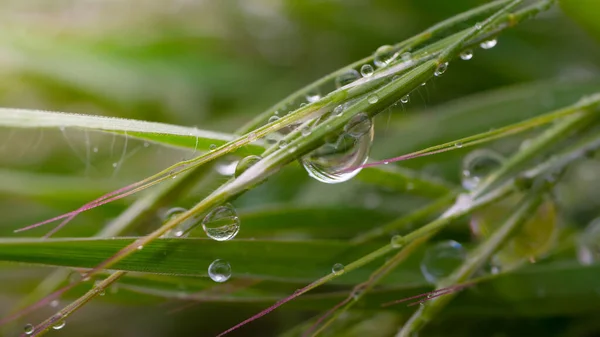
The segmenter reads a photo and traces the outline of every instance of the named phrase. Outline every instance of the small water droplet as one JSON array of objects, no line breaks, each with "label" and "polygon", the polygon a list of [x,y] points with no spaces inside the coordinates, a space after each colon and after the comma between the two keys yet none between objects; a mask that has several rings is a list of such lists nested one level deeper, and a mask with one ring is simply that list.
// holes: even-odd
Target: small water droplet
[{"label": "small water droplet", "polygon": [[234,208],[231,204],[227,203],[214,209],[205,216],[202,222],[202,227],[209,238],[219,241],[224,241],[232,239],[238,234],[240,227],[240,220]]},{"label": "small water droplet", "polygon": [[310,135],[312,131],[310,127],[311,126],[304,126],[301,128],[301,132],[302,136],[306,136]]},{"label": "small water droplet", "polygon": [[455,147],[458,148],[462,148],[463,145],[462,142],[457,142],[456,144],[455,142]]},{"label": "small water droplet", "polygon": [[93,151],[94,153],[98,153],[99,150],[98,147],[93,147]]},{"label": "small water droplet", "polygon": [[308,102],[311,103],[318,101],[321,97],[320,93],[316,90],[315,90],[307,93],[305,97]]},{"label": "small water droplet", "polygon": [[62,320],[58,322],[53,325],[52,328],[55,330],[59,330],[63,328],[66,324],[66,321],[64,320]]},{"label": "small water droplet", "polygon": [[401,56],[402,60],[405,62],[411,61],[412,57],[411,53],[409,52],[404,52]]},{"label": "small water droplet", "polygon": [[374,104],[378,102],[379,98],[376,94],[372,94],[367,97],[367,101],[371,104]]},{"label": "small water droplet", "polygon": [[377,67],[384,67],[388,65],[394,61],[398,57],[398,53],[395,48],[389,45],[383,45],[376,50],[373,57],[374,63]]},{"label": "small water droplet", "polygon": [[404,96],[400,99],[401,103],[404,103],[405,104],[409,102],[410,98],[410,97],[408,94]]},{"label": "small water droplet", "polygon": [[345,272],[344,265],[340,263],[337,263],[333,265],[332,269],[332,273],[339,276],[340,275],[341,275]]},{"label": "small water droplet", "polygon": [[434,73],[435,76],[438,77],[445,73],[447,69],[448,65],[448,62],[444,62],[444,63],[439,64]]},{"label": "small water droplet", "polygon": [[374,71],[373,67],[369,64],[365,64],[361,67],[360,72],[363,77],[368,77],[372,75]]},{"label": "small water droplet", "polygon": [[217,145],[215,144],[210,144],[209,146],[209,150],[213,151],[217,149]]},{"label": "small water droplet", "polygon": [[457,268],[461,265],[466,258],[466,252],[461,244],[455,241],[450,240],[448,241],[440,242],[428,248],[426,251],[420,266],[423,275],[429,283],[434,284],[441,279],[449,275]]},{"label": "small water droplet", "polygon": [[360,76],[359,72],[354,69],[348,69],[348,70],[338,76],[335,81],[336,87],[336,88],[340,88],[353,82],[360,78]]},{"label": "small water droplet", "polygon": [[580,235],[578,239],[577,246],[577,251],[578,261],[583,265],[591,265],[600,262],[600,218],[596,218],[598,219],[593,220]]},{"label": "small water droplet", "polygon": [[475,28],[478,30],[482,29],[482,23],[478,22],[475,24]]},{"label": "small water droplet", "polygon": [[463,60],[471,60],[473,57],[473,51],[471,50],[465,50],[460,54],[460,58]]},{"label": "small water droplet", "polygon": [[230,264],[228,262],[218,259],[212,262],[208,268],[208,275],[213,281],[221,283],[227,281],[231,277],[232,271]]},{"label": "small water droplet", "polygon": [[282,149],[287,147],[288,146],[288,142],[285,140],[281,140],[279,143],[279,148]]},{"label": "small water droplet", "polygon": [[35,328],[33,324],[26,324],[24,327],[24,333],[27,335],[32,335],[35,330]]},{"label": "small water droplet", "polygon": [[139,245],[137,248],[137,250],[141,250],[145,247],[143,245]]},{"label": "small water droplet", "polygon": [[497,40],[495,39],[489,39],[491,40],[484,41],[480,43],[480,47],[483,49],[490,49],[496,46],[497,44]]},{"label": "small water droplet", "polygon": [[334,116],[338,116],[342,115],[342,114],[344,110],[344,106],[345,105],[341,104],[337,106],[336,106],[333,111]]},{"label": "small water droplet", "polygon": [[149,147],[150,145],[150,143],[146,141],[145,141],[143,145],[145,148]]},{"label": "small water droplet", "polygon": [[115,168],[119,165],[118,164],[117,162],[113,162],[112,165],[113,168]]},{"label": "small water droplet", "polygon": [[236,168],[239,162],[238,160],[234,160],[232,161],[222,161],[217,164],[215,168],[218,173],[224,176],[233,176],[235,173]]},{"label": "small water droplet", "polygon": [[462,186],[467,190],[471,191],[475,189],[483,179],[500,166],[504,160],[502,156],[494,151],[482,149],[478,149],[469,153],[463,160],[462,169]]},{"label": "small water droplet", "polygon": [[59,301],[57,300],[52,300],[49,304],[50,307],[54,308],[58,307],[59,303]]},{"label": "small water droplet", "polygon": [[391,238],[391,242],[390,242],[392,247],[398,249],[396,248],[401,248],[404,244],[404,238],[400,235],[395,235]]},{"label": "small water droplet", "polygon": [[255,155],[251,155],[244,158],[238,162],[234,172],[234,176],[237,178],[238,177],[242,174],[249,168],[258,162],[262,159],[260,156]]}]

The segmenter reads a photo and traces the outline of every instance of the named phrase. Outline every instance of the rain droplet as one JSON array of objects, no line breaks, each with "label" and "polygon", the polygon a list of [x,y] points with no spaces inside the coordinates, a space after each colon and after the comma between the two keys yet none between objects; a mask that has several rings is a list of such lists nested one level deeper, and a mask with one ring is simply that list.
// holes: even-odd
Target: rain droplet
[{"label": "rain droplet", "polygon": [[480,43],[480,47],[483,49],[490,49],[496,46],[497,44],[497,40],[495,39],[489,39],[491,40],[484,41]]},{"label": "rain droplet", "polygon": [[394,61],[398,57],[398,53],[395,48],[389,45],[383,45],[376,50],[374,54],[374,64],[378,67],[384,67],[388,65]]},{"label": "rain droplet", "polygon": [[238,177],[242,174],[249,168],[255,164],[262,159],[260,156],[255,155],[251,155],[244,158],[238,162],[234,172],[234,176],[237,178]]},{"label": "rain droplet", "polygon": [[24,327],[24,333],[27,335],[32,335],[35,330],[35,329],[34,325],[30,324],[26,324]]},{"label": "rain droplet", "polygon": [[466,251],[458,242],[450,240],[448,241],[440,242],[429,248],[426,251],[420,266],[423,275],[429,283],[434,284],[441,279],[449,275],[457,268],[461,265],[466,258]]},{"label": "rain droplet", "polygon": [[372,94],[367,97],[367,99],[370,104],[374,104],[378,102],[379,98],[376,94]]},{"label": "rain droplet", "polygon": [[67,321],[64,320],[60,321],[53,325],[52,328],[55,330],[59,330],[63,328],[66,324],[66,322]]},{"label": "rain droplet", "polygon": [[338,76],[335,81],[336,88],[340,88],[351,83],[355,81],[361,77],[359,73],[359,72],[354,69],[348,69],[348,70]]},{"label": "rain droplet", "polygon": [[368,117],[365,119],[366,114],[358,114],[349,123],[333,142],[328,142],[300,159],[301,163],[311,177],[319,181],[330,184],[348,181],[359,173],[361,169],[357,167],[362,165],[367,161],[374,134],[374,127],[372,122]]},{"label": "rain droplet", "polygon": [[311,103],[318,101],[321,97],[320,93],[319,92],[315,90],[316,91],[311,91],[307,93],[305,97],[308,102]]},{"label": "rain droplet", "polygon": [[98,153],[98,149],[99,151],[98,147],[94,147],[93,150],[94,153]]},{"label": "rain droplet", "polygon": [[457,142],[456,144],[455,142],[455,147],[458,148],[462,148],[463,145],[462,142]]},{"label": "rain droplet", "polygon": [[337,263],[333,265],[332,269],[332,273],[339,276],[340,275],[341,275],[345,272],[344,265],[340,263]]},{"label": "rain droplet", "polygon": [[208,268],[208,275],[213,281],[221,283],[227,281],[231,276],[232,272],[230,264],[228,262],[218,259],[212,262]]},{"label": "rain droplet", "polygon": [[448,65],[448,62],[444,62],[444,63],[439,64],[434,73],[435,76],[438,77],[445,73],[447,69]]},{"label": "rain droplet", "polygon": [[475,189],[483,179],[500,166],[504,160],[502,156],[494,151],[482,149],[478,149],[469,153],[464,159],[462,166],[462,186],[467,190],[471,191]]},{"label": "rain droplet", "polygon": [[473,51],[471,50],[465,50],[460,54],[460,58],[463,60],[471,60],[473,57]]},{"label": "rain droplet", "polygon": [[369,64],[365,64],[361,67],[360,72],[363,77],[368,77],[372,75],[374,71],[373,67]]},{"label": "rain droplet", "polygon": [[239,231],[240,227],[240,220],[234,208],[231,204],[227,203],[214,209],[205,216],[202,222],[202,226],[207,236],[214,240],[221,241],[229,240],[235,237]]},{"label": "rain droplet", "polygon": [[404,238],[400,235],[395,235],[391,238],[391,242],[390,243],[393,248],[401,248],[404,244]]},{"label": "rain droplet", "polygon": [[404,103],[405,104],[409,102],[410,98],[410,97],[408,94],[404,96],[400,99],[401,103]]},{"label": "rain droplet", "polygon": [[341,105],[336,106],[333,111],[334,116],[339,116],[343,113],[344,109],[344,105],[343,104],[339,104]]},{"label": "rain droplet", "polygon": [[589,265],[600,262],[600,218],[596,218],[598,219],[593,220],[580,235],[577,244],[577,249],[578,261],[583,265]]},{"label": "rain droplet", "polygon": [[216,150],[217,146],[216,144],[210,144],[209,146],[209,150],[213,151]]}]

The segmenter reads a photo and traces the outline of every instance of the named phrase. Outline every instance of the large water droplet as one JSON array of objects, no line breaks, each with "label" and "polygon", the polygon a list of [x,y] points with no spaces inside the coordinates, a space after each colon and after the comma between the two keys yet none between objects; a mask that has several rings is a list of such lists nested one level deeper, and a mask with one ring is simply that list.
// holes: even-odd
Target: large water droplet
[{"label": "large water droplet", "polygon": [[461,265],[466,258],[466,252],[462,246],[458,242],[450,240],[438,243],[426,250],[425,254],[420,267],[423,274],[427,281],[434,284],[443,278],[449,275],[457,268]]},{"label": "large water droplet", "polygon": [[388,65],[392,62],[398,57],[398,53],[395,48],[389,45],[385,45],[380,47],[375,51],[374,56],[374,64],[378,67],[384,67]]},{"label": "large water droplet", "polygon": [[501,155],[491,150],[480,149],[471,152],[464,158],[462,168],[462,186],[469,191],[474,190],[484,178],[497,169],[502,163],[504,159]]},{"label": "large water droplet", "polygon": [[448,62],[444,62],[444,63],[439,64],[434,73],[435,76],[438,77],[445,73],[447,69],[448,65]]},{"label": "large water droplet", "polygon": [[473,51],[471,50],[465,50],[460,54],[460,58],[463,60],[471,60],[473,56]]},{"label": "large water droplet", "polygon": [[343,264],[339,263],[337,263],[333,265],[332,269],[332,273],[339,276],[343,274],[345,270],[344,268],[345,268]]},{"label": "large water droplet", "polygon": [[27,335],[32,335],[35,330],[35,329],[34,325],[30,324],[26,324],[24,327],[24,333]]},{"label": "large water droplet", "polygon": [[496,46],[497,44],[497,40],[495,39],[489,39],[491,40],[484,41],[480,43],[480,47],[483,49],[490,49]]},{"label": "large water droplet", "polygon": [[301,163],[311,177],[319,181],[326,183],[339,183],[350,180],[359,173],[361,169],[357,167],[363,164],[367,161],[374,134],[374,127],[372,122],[366,114],[362,113],[354,117],[345,127],[343,132],[336,137],[332,142],[328,142],[300,159]]},{"label": "large water droplet", "polygon": [[335,81],[336,88],[340,88],[353,82],[360,78],[361,76],[357,70],[353,69],[348,69],[348,70],[338,76]]},{"label": "large water droplet", "polygon": [[55,330],[59,330],[63,328],[66,324],[66,322],[67,321],[64,320],[60,321],[53,325],[52,328]]},{"label": "large water droplet", "polygon": [[363,77],[368,77],[372,75],[374,71],[373,67],[369,64],[365,64],[361,67],[360,72]]},{"label": "large water droplet", "polygon": [[232,272],[230,264],[228,262],[218,259],[213,261],[208,268],[208,275],[213,281],[221,283],[227,281],[231,276]]},{"label": "large water droplet", "polygon": [[583,265],[589,265],[600,262],[600,218],[597,218],[589,224],[585,230],[580,234],[578,241],[577,253],[579,262]]},{"label": "large water droplet", "polygon": [[214,209],[206,215],[202,222],[202,226],[208,237],[218,241],[224,241],[229,240],[235,237],[239,231],[240,227],[240,220],[235,210],[232,205],[227,203]]},{"label": "large water droplet", "polygon": [[238,162],[236,167],[235,170],[234,177],[238,177],[242,174],[249,168],[255,164],[263,158],[259,157],[261,156],[251,155],[244,158]]}]

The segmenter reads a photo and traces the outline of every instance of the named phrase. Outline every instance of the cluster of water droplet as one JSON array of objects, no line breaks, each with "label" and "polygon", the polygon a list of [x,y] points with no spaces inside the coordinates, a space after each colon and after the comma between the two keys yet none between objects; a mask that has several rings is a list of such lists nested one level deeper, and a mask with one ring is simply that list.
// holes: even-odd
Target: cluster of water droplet
[{"label": "cluster of water droplet", "polygon": [[448,276],[463,263],[467,256],[466,251],[460,243],[450,240],[437,243],[427,249],[420,266],[421,271],[426,280],[430,283],[435,284],[441,279]]}]

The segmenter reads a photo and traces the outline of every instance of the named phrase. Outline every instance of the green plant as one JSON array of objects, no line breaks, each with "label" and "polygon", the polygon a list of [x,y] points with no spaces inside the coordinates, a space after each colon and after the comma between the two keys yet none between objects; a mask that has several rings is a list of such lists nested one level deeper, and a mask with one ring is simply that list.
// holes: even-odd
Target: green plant
[{"label": "green plant", "polygon": [[[337,291],[333,288],[308,298],[306,305],[312,308],[335,308],[301,329],[316,334],[326,330],[342,314],[373,293],[372,308],[398,297],[420,292],[427,288],[423,281],[402,270],[403,263],[431,239],[457,220],[481,213],[484,218],[490,207],[498,205],[509,197],[521,198],[519,204],[507,206],[515,212],[479,242],[452,274],[435,282],[436,289],[398,332],[397,336],[409,336],[433,320],[458,290],[512,278],[518,282],[520,275],[518,269],[527,261],[560,254],[561,250],[549,252],[552,244],[545,241],[509,262],[495,263],[500,272],[477,275],[494,254],[499,258],[510,249],[522,248],[516,240],[536,232],[536,228],[556,225],[555,220],[540,225],[535,212],[566,170],[600,146],[596,126],[600,98],[595,87],[589,91],[573,89],[573,95],[580,97],[555,110],[524,118],[513,111],[514,120],[492,130],[483,131],[385,161],[363,165],[372,142],[373,118],[398,102],[405,102],[413,92],[432,79],[444,75],[450,62],[458,58],[469,59],[470,50],[476,46],[493,47],[496,37],[505,30],[551,7],[554,1],[542,0],[523,5],[522,1],[499,0],[482,6],[447,20],[399,44],[379,49],[374,56],[356,62],[319,80],[291,95],[238,130],[237,136],[163,124],[36,111],[0,110],[0,119],[5,126],[35,128],[72,127],[112,133],[135,139],[191,149],[204,154],[180,162],[143,180],[109,193],[69,213],[21,229],[28,230],[61,220],[48,236],[54,234],[80,213],[113,202],[160,183],[154,190],[139,199],[93,238],[32,239],[3,239],[0,243],[0,260],[86,268],[80,280],[61,287],[68,272],[60,271],[52,275],[26,302],[44,298],[28,308],[36,308],[75,288],[84,289],[91,278],[98,281],[79,298],[34,328],[29,335],[42,335],[119,281],[137,292],[166,297],[173,296],[173,278],[154,278],[127,274],[131,271],[206,277],[206,269],[215,258],[228,261],[241,279],[267,282],[311,282],[242,324],[261,317],[285,303],[299,301],[306,292],[330,285],[353,286],[352,290]],[[237,240],[225,242],[180,237],[209,220],[215,211],[240,197],[297,160],[318,180],[333,183],[354,177],[374,186],[406,190],[433,199],[414,212],[371,231],[357,230],[350,243],[333,241]],[[390,168],[384,164],[446,152],[459,153],[472,146],[508,139],[524,132],[532,140],[484,175],[480,174],[470,192],[446,182],[418,174],[416,170]],[[213,181],[213,163],[229,154],[249,156],[239,162],[235,175],[214,189],[198,203],[144,236],[117,238],[147,219],[147,215],[175,200],[194,184],[207,185]],[[270,293],[268,287],[253,289],[239,284],[240,299],[257,295],[261,302],[279,298],[280,292]],[[237,231],[237,215],[226,209],[228,216],[220,220],[228,232]],[[184,278],[196,289],[210,288],[213,283]],[[595,268],[581,268],[576,271],[592,279]],[[184,295],[190,300],[210,298],[210,293]],[[359,68],[373,60],[382,66],[376,70]],[[275,120],[271,116],[291,106],[293,111]],[[394,253],[393,257],[376,269],[372,263]],[[540,279],[557,270],[549,267],[537,274]],[[394,287],[398,280],[415,287],[411,289]],[[306,235],[321,229],[298,226]],[[2,321],[7,322],[29,311],[25,309]],[[323,276],[323,265],[334,266],[332,272]],[[387,244],[376,240],[386,235],[392,238]],[[417,229],[407,229],[407,225],[416,222],[421,224]],[[273,142],[262,140],[276,134],[280,136]],[[345,78],[354,80],[333,87]],[[360,80],[356,74],[360,70],[364,73]],[[309,104],[300,104],[307,96]],[[418,118],[411,125],[418,126]]]}]

